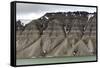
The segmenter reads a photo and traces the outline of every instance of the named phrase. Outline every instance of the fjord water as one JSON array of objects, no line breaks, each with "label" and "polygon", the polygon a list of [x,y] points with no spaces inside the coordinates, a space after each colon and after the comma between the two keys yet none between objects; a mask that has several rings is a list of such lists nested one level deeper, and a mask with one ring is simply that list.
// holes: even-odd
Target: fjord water
[{"label": "fjord water", "polygon": [[25,65],[38,64],[42,64],[55,63],[64,63],[73,62],[77,62],[90,61],[96,61],[96,56],[66,56],[64,57],[55,57],[49,58],[51,57],[47,58],[40,58],[26,59],[17,59],[17,65]]}]

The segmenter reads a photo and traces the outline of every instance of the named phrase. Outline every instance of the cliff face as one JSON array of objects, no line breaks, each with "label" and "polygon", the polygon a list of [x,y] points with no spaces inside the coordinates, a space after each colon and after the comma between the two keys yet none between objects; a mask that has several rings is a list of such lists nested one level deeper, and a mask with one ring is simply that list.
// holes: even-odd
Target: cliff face
[{"label": "cliff face", "polygon": [[17,58],[26,58],[43,57],[47,57],[64,56],[72,56],[95,55],[96,49],[96,13],[93,13],[91,14],[87,12],[59,12],[55,13],[47,13],[43,16],[36,20],[33,20],[29,23],[23,27],[24,28],[17,26],[20,28],[16,30],[16,45],[17,51],[16,49],[17,54]]}]

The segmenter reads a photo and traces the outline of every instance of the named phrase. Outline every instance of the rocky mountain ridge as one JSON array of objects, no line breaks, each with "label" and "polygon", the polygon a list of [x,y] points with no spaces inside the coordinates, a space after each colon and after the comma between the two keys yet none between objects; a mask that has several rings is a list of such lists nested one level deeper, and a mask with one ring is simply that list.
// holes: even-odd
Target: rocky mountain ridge
[{"label": "rocky mountain ridge", "polygon": [[[18,22],[16,22],[17,24],[16,29],[16,34],[17,32],[16,38],[17,38],[16,42],[17,52],[17,58],[25,58],[42,57],[47,57],[64,56],[74,56],[91,55],[95,55],[96,53],[96,13],[91,13],[80,11],[76,11],[78,12],[61,12],[51,13],[47,13],[43,16],[38,19],[34,20],[33,20],[29,23],[24,26],[23,26],[20,21]],[[19,22],[20,22],[20,24],[18,24]],[[90,45],[91,44],[93,45]]]}]

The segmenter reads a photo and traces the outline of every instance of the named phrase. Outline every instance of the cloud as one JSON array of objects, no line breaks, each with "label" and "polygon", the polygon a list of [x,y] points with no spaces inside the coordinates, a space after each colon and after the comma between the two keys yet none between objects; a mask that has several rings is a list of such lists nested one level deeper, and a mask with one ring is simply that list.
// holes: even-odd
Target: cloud
[{"label": "cloud", "polygon": [[52,5],[40,4],[36,4],[22,3],[17,3],[17,4],[16,8],[17,6],[16,10],[17,8],[16,14],[17,12],[17,19],[35,19],[40,17],[46,13],[49,12],[62,12],[75,11],[83,11],[92,12],[96,12],[96,8],[94,7],[82,7],[78,6],[80,7],[76,6],[68,6],[56,5]]}]

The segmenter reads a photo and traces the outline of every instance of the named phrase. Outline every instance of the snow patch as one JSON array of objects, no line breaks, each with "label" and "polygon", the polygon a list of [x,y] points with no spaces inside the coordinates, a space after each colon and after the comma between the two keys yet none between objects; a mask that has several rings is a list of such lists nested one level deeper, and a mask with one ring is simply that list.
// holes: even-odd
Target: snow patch
[{"label": "snow patch", "polygon": [[45,17],[46,19],[50,19],[46,16]]},{"label": "snow patch", "polygon": [[89,14],[88,16],[88,20],[95,15],[92,14]]}]

